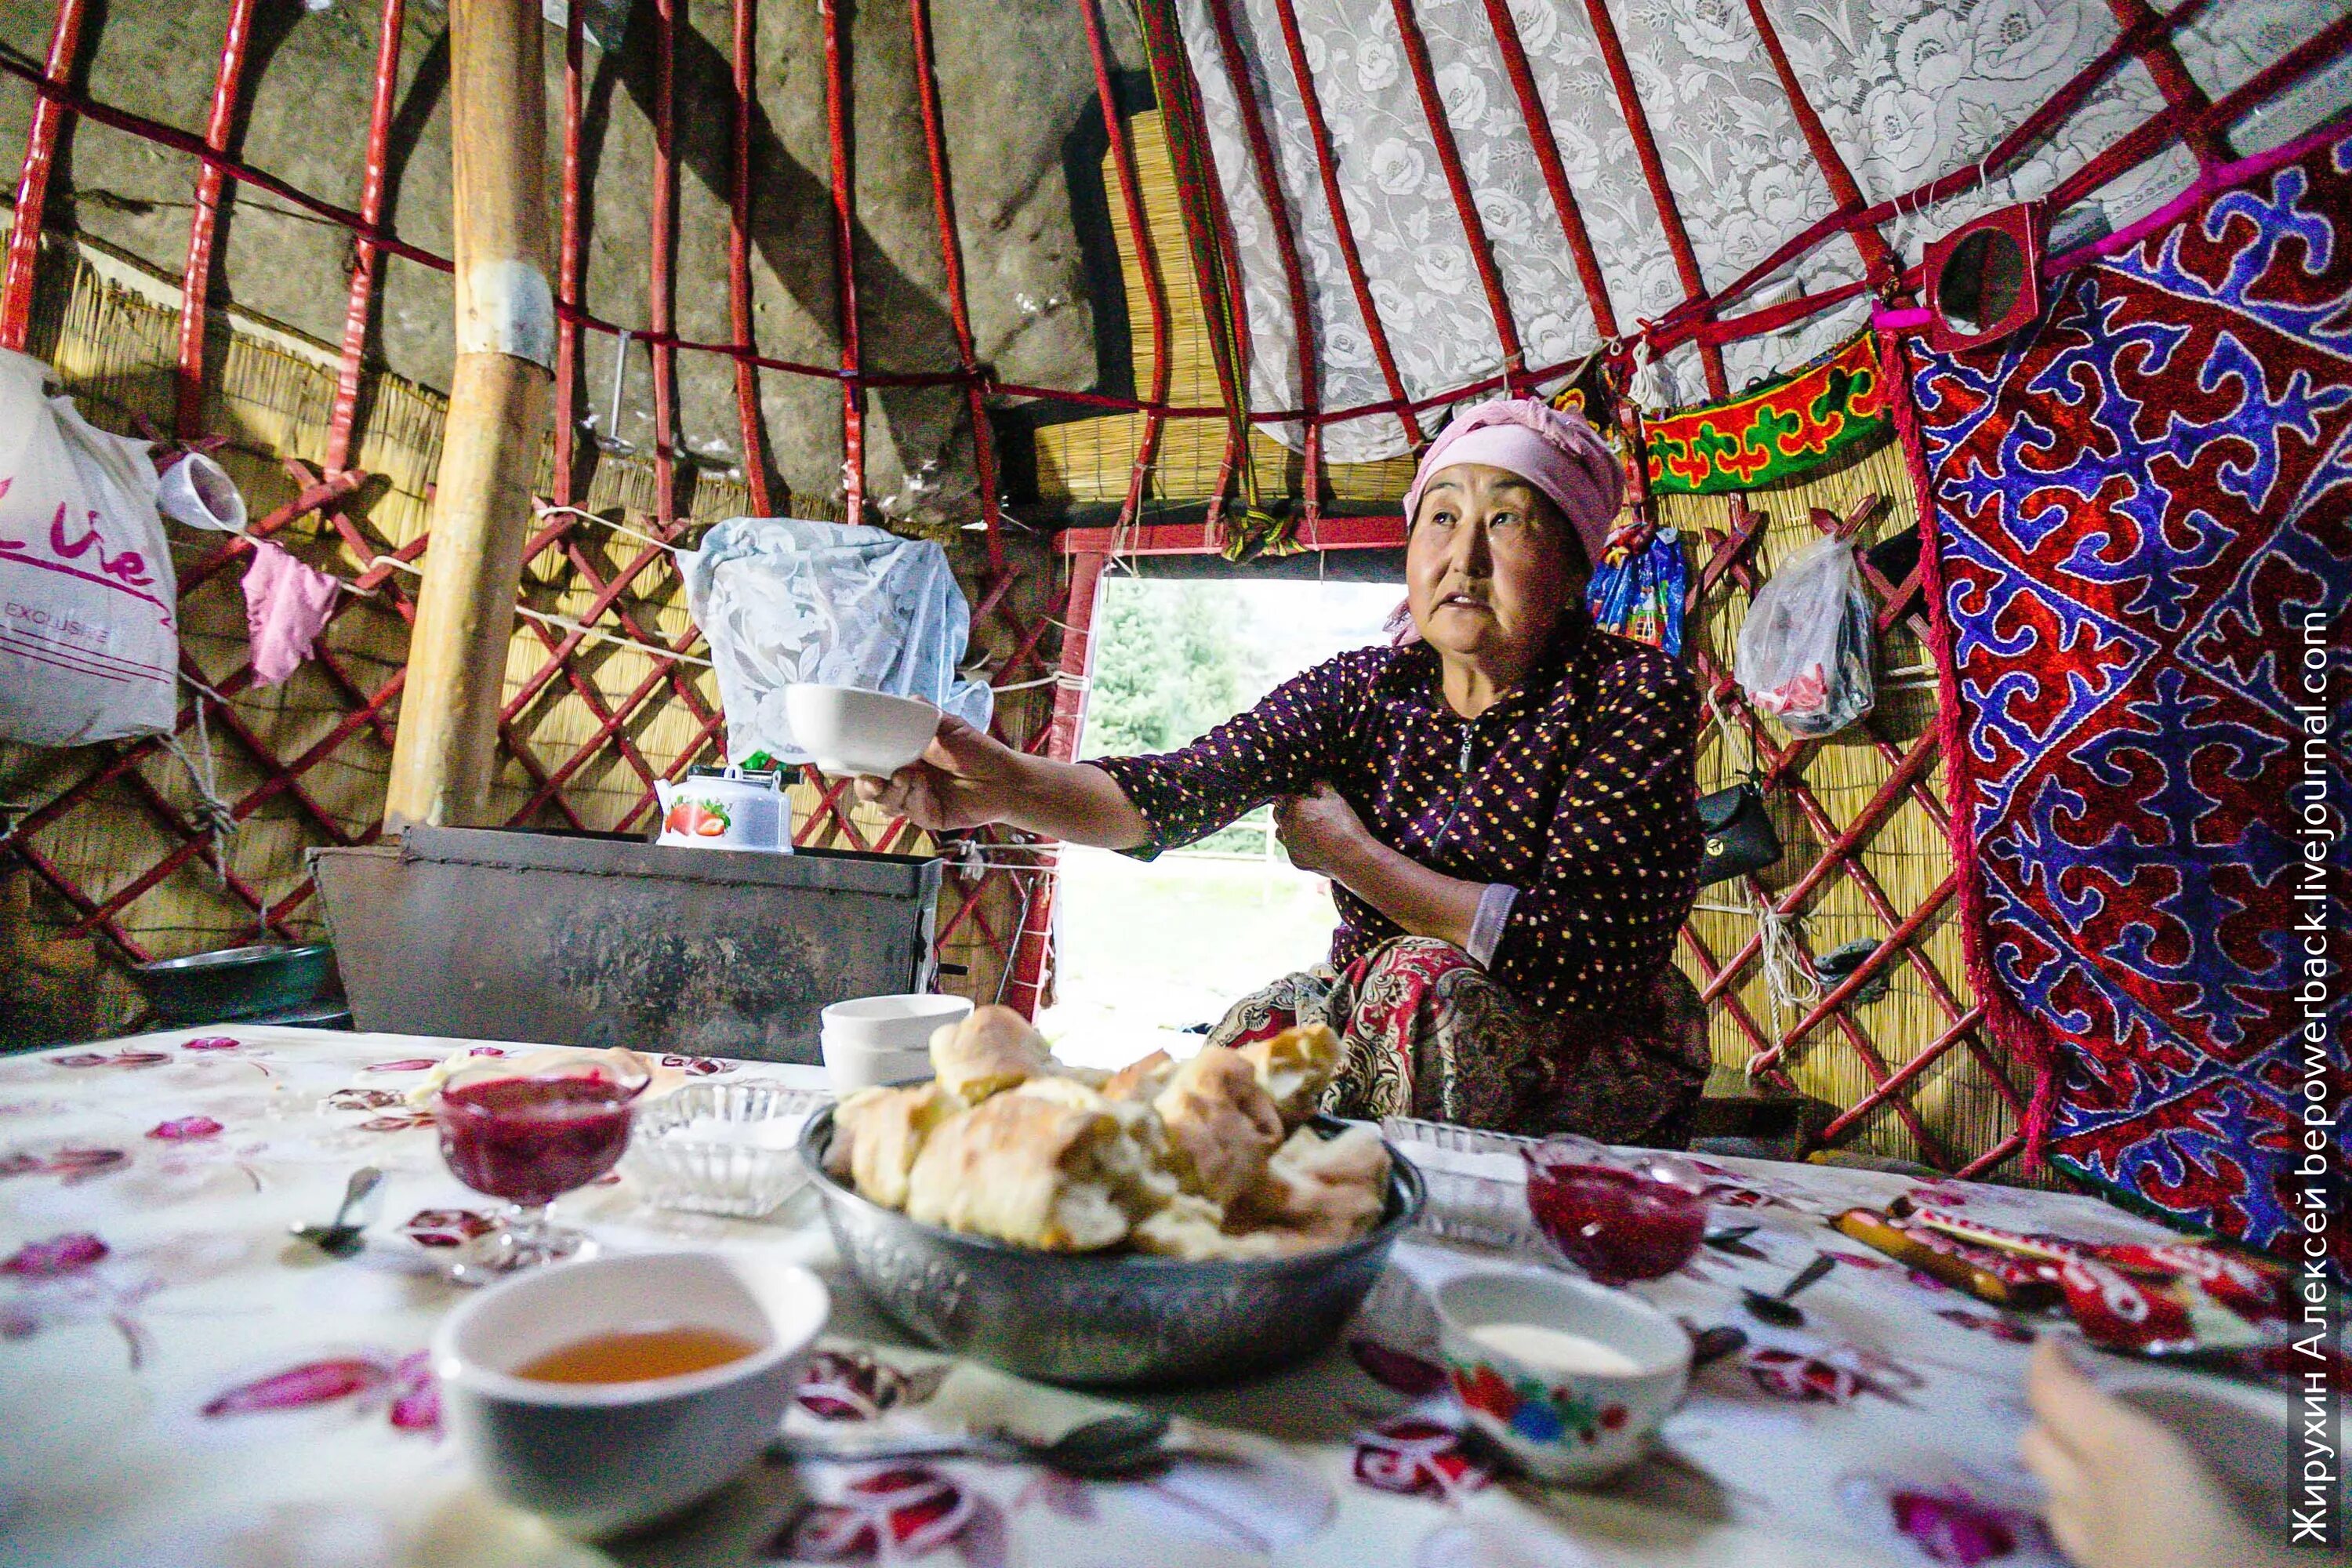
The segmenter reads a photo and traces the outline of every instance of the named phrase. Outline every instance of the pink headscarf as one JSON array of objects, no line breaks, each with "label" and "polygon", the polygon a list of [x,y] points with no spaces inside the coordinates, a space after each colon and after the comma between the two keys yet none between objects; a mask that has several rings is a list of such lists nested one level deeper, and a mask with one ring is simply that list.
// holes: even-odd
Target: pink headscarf
[{"label": "pink headscarf", "polygon": [[1538,399],[1510,399],[1487,402],[1455,418],[1426,450],[1403,502],[1406,521],[1411,525],[1424,489],[1438,470],[1459,464],[1475,463],[1501,468],[1521,477],[1551,499],[1576,530],[1590,563],[1601,563],[1609,529],[1621,506],[1623,475],[1618,460],[1596,429],[1580,415],[1558,411]]}]

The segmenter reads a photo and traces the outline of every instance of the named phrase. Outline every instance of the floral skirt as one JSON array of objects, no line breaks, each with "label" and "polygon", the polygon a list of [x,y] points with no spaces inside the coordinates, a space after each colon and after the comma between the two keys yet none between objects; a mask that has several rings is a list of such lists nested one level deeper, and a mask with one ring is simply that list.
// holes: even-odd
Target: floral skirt
[{"label": "floral skirt", "polygon": [[1437,938],[1394,937],[1338,973],[1325,965],[1286,976],[1235,1004],[1209,1036],[1210,1044],[1238,1046],[1306,1021],[1327,1023],[1343,1042],[1343,1064],[1323,1103],[1328,1112],[1366,1120],[1398,1114],[1522,1134],[1575,1132],[1610,1142],[1680,1146],[1711,1066],[1705,1007],[1686,978],[1668,965],[1645,1005],[1551,1018],[1534,1016],[1462,950]]}]

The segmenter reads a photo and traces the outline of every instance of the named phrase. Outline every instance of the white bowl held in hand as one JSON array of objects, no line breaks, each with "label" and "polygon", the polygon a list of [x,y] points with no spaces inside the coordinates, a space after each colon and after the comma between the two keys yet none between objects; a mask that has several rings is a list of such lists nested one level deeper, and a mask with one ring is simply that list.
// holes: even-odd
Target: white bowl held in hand
[{"label": "white bowl held in hand", "polygon": [[785,688],[786,716],[795,740],[810,752],[818,769],[829,774],[886,776],[918,759],[938,728],[940,711],[929,702],[852,687],[795,683]]},{"label": "white bowl held in hand", "polygon": [[[823,1284],[805,1268],[706,1252],[664,1252],[612,1257],[523,1273],[467,1301],[443,1321],[431,1347],[450,1426],[481,1484],[506,1502],[541,1516],[566,1534],[593,1539],[662,1520],[719,1489],[746,1469],[776,1435],[808,1350],[829,1318],[829,1297]],[[628,1382],[566,1384],[520,1377],[516,1371],[548,1352],[602,1334],[668,1327],[724,1331],[755,1347],[736,1360],[683,1375]]]}]

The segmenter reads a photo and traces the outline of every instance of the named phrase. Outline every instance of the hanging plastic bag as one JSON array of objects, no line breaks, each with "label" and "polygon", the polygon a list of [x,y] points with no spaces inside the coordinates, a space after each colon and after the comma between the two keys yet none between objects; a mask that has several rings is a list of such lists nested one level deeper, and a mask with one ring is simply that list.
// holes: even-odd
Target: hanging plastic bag
[{"label": "hanging plastic bag", "polygon": [[0,349],[0,738],[55,747],[171,731],[176,715],[178,648],[175,578],[156,503],[157,479],[145,442],[114,436],[89,426],[67,397],[44,398],[45,366],[26,355]]},{"label": "hanging plastic bag", "polygon": [[1588,604],[1596,626],[1679,657],[1684,645],[1683,605],[1687,586],[1687,572],[1679,534],[1675,529],[1639,522],[1612,531],[1605,545],[1603,561],[1594,568],[1588,587]]},{"label": "hanging plastic bag", "polygon": [[1861,719],[1874,706],[1873,659],[1874,623],[1849,542],[1826,538],[1802,551],[1758,592],[1738,634],[1735,675],[1752,703],[1794,735],[1822,737]]},{"label": "hanging plastic bag", "polygon": [[834,683],[921,699],[984,729],[991,716],[993,694],[986,684],[957,677],[969,636],[969,608],[939,542],[902,538],[880,529],[787,519],[736,518],[712,527],[697,551],[682,556],[690,612],[709,640],[729,726],[728,758],[740,763],[761,752],[788,764],[812,760],[793,736],[785,710],[784,689],[795,682]]}]

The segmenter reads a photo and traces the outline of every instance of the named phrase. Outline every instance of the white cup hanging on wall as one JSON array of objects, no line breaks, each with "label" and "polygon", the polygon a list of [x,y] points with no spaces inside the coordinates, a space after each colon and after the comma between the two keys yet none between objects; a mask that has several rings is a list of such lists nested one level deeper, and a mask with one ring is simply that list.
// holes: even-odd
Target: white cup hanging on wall
[{"label": "white cup hanging on wall", "polygon": [[249,515],[240,492],[221,466],[203,453],[189,453],[159,476],[156,507],[166,516],[190,526],[233,533],[244,532]]}]

